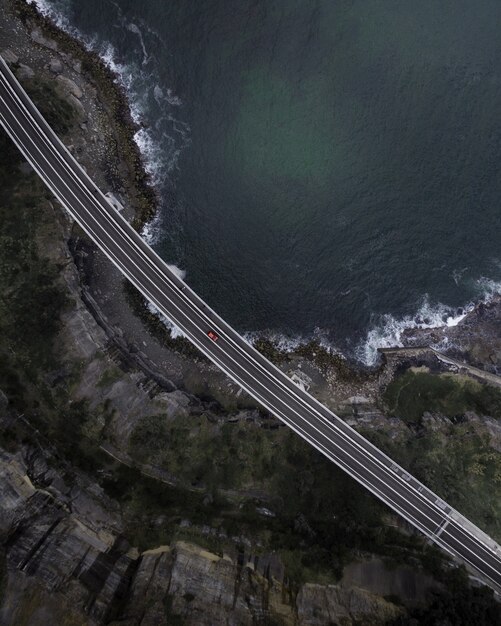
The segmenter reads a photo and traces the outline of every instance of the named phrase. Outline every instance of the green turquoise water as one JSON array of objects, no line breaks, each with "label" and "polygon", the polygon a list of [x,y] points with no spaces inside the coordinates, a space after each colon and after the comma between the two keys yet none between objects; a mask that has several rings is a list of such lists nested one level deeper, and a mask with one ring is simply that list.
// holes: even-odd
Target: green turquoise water
[{"label": "green turquoise water", "polygon": [[371,0],[209,0],[197,3],[188,0],[98,1],[54,0],[47,2],[104,53],[108,41],[137,113],[149,125],[139,138],[150,159],[163,200],[157,249],[167,260],[187,270],[187,281],[241,331],[268,331],[292,337],[316,336],[370,362],[376,345],[396,340],[403,327],[417,323],[437,324],[459,314],[457,309],[500,287],[501,269],[499,245],[501,182],[501,4],[496,0]]}]

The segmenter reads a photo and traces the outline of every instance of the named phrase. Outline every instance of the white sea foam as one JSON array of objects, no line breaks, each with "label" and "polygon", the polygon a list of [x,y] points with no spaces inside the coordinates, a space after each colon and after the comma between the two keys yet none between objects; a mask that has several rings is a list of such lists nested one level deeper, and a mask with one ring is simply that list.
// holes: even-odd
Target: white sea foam
[{"label": "white sea foam", "polygon": [[429,298],[425,296],[415,315],[397,318],[390,314],[385,314],[378,318],[373,326],[368,332],[365,340],[359,344],[355,350],[355,357],[366,365],[370,366],[376,364],[378,357],[378,349],[398,346],[402,346],[402,334],[409,329],[425,329],[438,328],[446,326],[452,327],[457,325],[474,306],[470,305],[455,312],[448,307],[440,303],[433,305],[429,302]]},{"label": "white sea foam", "polygon": [[[34,4],[43,15],[49,18],[60,28],[83,43],[87,49],[97,53],[116,77],[117,82],[122,86],[127,94],[131,117],[135,123],[141,127],[135,134],[134,139],[142,155],[144,166],[153,184],[158,186],[164,183],[168,175],[176,166],[180,152],[190,142],[188,125],[175,119],[169,108],[181,106],[181,101],[170,88],[165,93],[159,86],[158,75],[154,60],[154,55],[149,54],[141,29],[137,24],[126,20],[117,5],[117,18],[120,26],[137,35],[142,53],[142,60],[138,62],[121,63],[112,43],[99,41],[96,36],[91,37],[79,31],[68,21],[68,3],[64,0],[25,0],[30,4]],[[157,118],[152,128],[144,124],[148,114],[148,109],[153,99],[161,111],[161,118]],[[172,127],[173,136],[159,132],[161,121],[167,121]],[[158,35],[147,29],[150,34]]]},{"label": "white sea foam", "polygon": [[[457,310],[440,303],[431,305],[429,298],[425,295],[415,315],[396,318],[390,314],[386,314],[380,317],[368,332],[365,340],[359,344],[355,350],[355,357],[366,365],[370,366],[376,364],[378,357],[378,348],[402,346],[402,337],[405,330],[412,329],[425,329],[449,327],[457,326],[475,307],[475,302],[470,302]],[[482,277],[475,282],[475,289],[477,293],[476,302],[488,302],[495,296],[501,294],[501,283],[488,278]],[[445,336],[435,348],[451,348],[450,340]]]},{"label": "white sea foam", "polygon": [[488,302],[494,297],[501,294],[501,281],[495,281],[486,277],[482,277],[477,280],[477,288],[480,293],[482,300]]},{"label": "white sea foam", "polygon": [[137,25],[133,23],[129,23],[126,27],[129,31],[137,35],[138,36],[143,53],[143,64],[146,64],[148,62],[149,58],[144,41],[141,30]]},{"label": "white sea foam", "polygon": [[179,97],[175,95],[172,89],[168,88],[165,97],[169,103],[173,106],[180,106],[182,105],[182,101]]},{"label": "white sea foam", "polygon": [[301,345],[307,342],[304,337],[298,336],[288,336],[272,331],[247,331],[243,333],[243,337],[249,344],[253,345],[258,340],[263,338],[275,345],[277,349],[286,352],[292,352]]},{"label": "white sea foam", "polygon": [[186,271],[173,264],[167,264],[167,266],[180,280],[184,280],[186,276]]},{"label": "white sea foam", "polygon": [[[185,335],[181,329],[176,325],[159,310],[156,306],[149,302],[148,304],[148,308],[150,312],[157,316],[170,332],[171,336],[174,338],[181,337],[185,337]],[[186,271],[173,264],[167,264],[168,267],[179,279],[184,280],[186,276]]]},{"label": "white sea foam", "polygon": [[[378,359],[378,348],[385,348],[403,346],[402,339],[404,332],[409,329],[426,329],[450,327],[455,327],[474,309],[477,303],[490,301],[494,297],[501,294],[501,283],[488,278],[482,277],[475,282],[474,289],[477,293],[475,300],[462,307],[456,308],[447,306],[441,303],[431,304],[428,295],[424,296],[415,314],[397,318],[389,313],[379,317],[368,332],[365,339],[349,355],[367,366],[374,366]],[[330,342],[327,331],[317,328],[312,335],[308,337],[301,335],[287,336],[278,332],[270,331],[248,331],[243,334],[244,339],[251,344],[263,337],[271,342],[279,349],[286,352],[292,352],[302,345],[315,341],[321,346],[333,354],[344,356],[342,351]],[[455,344],[446,336],[433,346],[438,350],[444,350],[452,348]]]},{"label": "white sea foam", "polygon": [[313,341],[326,350],[333,354],[342,354],[340,350],[333,345],[327,338],[328,333],[320,328],[316,328],[314,332],[309,336],[297,334],[292,336],[269,330],[263,331],[248,331],[242,334],[244,338],[248,343],[253,344],[258,340],[263,338],[274,344],[276,348],[284,352],[293,352],[303,345],[305,345]]},{"label": "white sea foam", "polygon": [[159,241],[162,231],[162,217],[161,213],[157,212],[153,218],[148,222],[144,225],[141,231],[141,235],[143,239],[148,245],[153,246]]},{"label": "white sea foam", "polygon": [[150,312],[157,316],[170,332],[172,338],[185,337],[183,331],[177,326],[158,309],[155,305],[150,302],[149,301],[147,306]]},{"label": "white sea foam", "polygon": [[36,6],[37,10],[43,15],[51,19],[58,27],[76,37],[77,32],[75,28],[70,24],[67,15],[69,9],[70,3],[68,0],[25,0],[26,3]]},{"label": "white sea foam", "polygon": [[[34,4],[42,14],[48,17],[59,27],[81,41],[88,49],[98,53],[128,94],[132,119],[140,125],[144,122],[150,96],[162,108],[166,105],[177,107],[183,104],[171,89],[162,90],[154,70],[148,72],[146,67],[154,55],[149,55],[141,29],[136,23],[127,23],[117,6],[120,25],[138,37],[142,52],[141,65],[123,64],[118,61],[116,52],[111,44],[99,42],[96,37],[91,38],[81,33],[71,25],[66,16],[68,12],[68,0],[25,0],[29,4]],[[366,339],[356,347],[353,356],[368,366],[377,362],[377,348],[402,345],[402,335],[406,329],[419,328],[437,328],[457,325],[475,305],[470,303],[458,311],[439,303],[433,305],[424,297],[415,315],[397,318],[390,314],[379,317],[367,334]],[[181,150],[190,143],[188,126],[174,118],[166,106],[166,116],[178,140],[165,134],[158,139],[158,122],[153,130],[144,126],[135,134],[135,140],[142,154],[146,170],[154,184],[162,184],[168,174],[174,170]],[[281,350],[291,351],[314,338],[324,347],[334,352],[339,352],[327,341],[325,333],[317,329],[312,337],[296,336],[292,337],[274,333],[248,332],[243,336],[251,343],[258,337],[265,336],[276,344]],[[488,301],[495,295],[501,294],[501,283],[488,278],[480,278],[476,283],[477,301]],[[158,215],[144,227],[142,235],[148,243],[155,244],[161,231],[161,219]],[[183,333],[151,305],[151,310],[159,315],[175,337]],[[463,273],[469,268],[462,268],[453,272],[452,278],[457,285],[463,280]],[[159,36],[148,28],[149,33]]]}]

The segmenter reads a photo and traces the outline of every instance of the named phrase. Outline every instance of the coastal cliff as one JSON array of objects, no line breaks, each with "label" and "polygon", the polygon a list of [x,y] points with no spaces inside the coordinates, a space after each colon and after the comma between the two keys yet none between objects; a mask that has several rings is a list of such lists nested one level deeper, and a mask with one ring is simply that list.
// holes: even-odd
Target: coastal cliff
[{"label": "coastal cliff", "polygon": [[33,448],[26,447],[16,454],[2,453],[0,459],[0,493],[2,504],[0,519],[0,537],[6,548],[4,557],[9,574],[3,586],[0,620],[6,624],[48,623],[69,624],[144,624],[181,623],[197,625],[274,623],[289,624],[360,623],[381,624],[403,613],[401,608],[366,590],[342,585],[303,584],[295,593],[284,582],[284,567],[277,555],[232,551],[217,554],[195,544],[181,541],[141,552],[129,545],[123,534],[124,527],[119,507],[82,475],[69,487],[59,473],[50,468],[43,453]]},{"label": "coastal cliff", "polygon": [[[381,624],[394,622],[444,597],[455,601],[462,595],[492,611],[493,598],[470,588],[465,574],[340,472],[259,408],[211,365],[188,350],[184,342],[172,342],[160,322],[125,288],[121,277],[98,252],[48,194],[11,145],[2,136],[4,183],[2,226],[3,271],[0,468],[0,619],[1,623],[134,624]],[[134,130],[123,93],[101,61],[40,17],[22,2],[3,0],[0,50],[34,99],[47,105],[46,116],[59,120],[66,143],[103,189],[121,197],[126,217],[139,227],[154,213],[155,201],[133,140]],[[455,422],[440,412],[414,420],[395,402],[389,418],[384,390],[404,370],[416,367],[443,374],[432,358],[418,354],[391,361],[376,372],[354,371],[347,363],[316,346],[306,346],[291,356],[263,342],[261,346],[280,366],[340,412],[356,426],[427,461],[430,477],[448,449],[461,456]],[[472,442],[469,487],[485,489],[496,465],[500,434],[496,418],[469,411],[466,424]],[[44,287],[25,305],[17,295],[34,289],[36,281]],[[416,436],[433,443],[431,455],[415,448]],[[45,303],[46,317],[36,310],[37,297]],[[493,532],[498,530],[500,515],[494,510]],[[478,509],[487,518],[493,511]]]}]

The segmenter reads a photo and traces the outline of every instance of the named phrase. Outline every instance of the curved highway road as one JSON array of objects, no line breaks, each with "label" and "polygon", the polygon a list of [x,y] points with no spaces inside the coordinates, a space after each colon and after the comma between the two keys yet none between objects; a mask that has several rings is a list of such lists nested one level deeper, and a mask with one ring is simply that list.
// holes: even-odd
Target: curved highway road
[{"label": "curved highway road", "polygon": [[[501,548],[491,539],[302,389],[251,346],[177,277],[110,204],[45,122],[4,61],[0,57],[0,122],[15,144],[56,197],[93,241],[144,296],[179,327],[190,341],[236,383],[245,390],[263,406],[438,545],[465,564],[495,590],[501,594]],[[215,331],[220,338],[215,342],[206,335],[209,330]]]}]

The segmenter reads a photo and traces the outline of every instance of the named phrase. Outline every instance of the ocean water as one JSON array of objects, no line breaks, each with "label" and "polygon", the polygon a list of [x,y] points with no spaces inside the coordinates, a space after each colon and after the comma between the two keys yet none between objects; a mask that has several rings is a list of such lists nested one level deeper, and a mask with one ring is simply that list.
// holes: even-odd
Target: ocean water
[{"label": "ocean water", "polygon": [[186,271],[186,280],[238,329],[251,335],[263,331],[290,345],[313,337],[367,363],[374,362],[377,346],[398,343],[403,327],[457,324],[474,301],[501,291],[501,3],[497,0],[293,0],[142,0],[38,0],[36,4],[106,58],[130,95],[133,115],[146,126],[136,136],[162,200],[161,212],[145,233],[164,259]]}]

